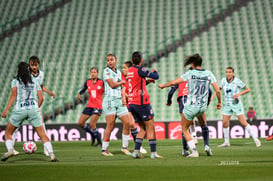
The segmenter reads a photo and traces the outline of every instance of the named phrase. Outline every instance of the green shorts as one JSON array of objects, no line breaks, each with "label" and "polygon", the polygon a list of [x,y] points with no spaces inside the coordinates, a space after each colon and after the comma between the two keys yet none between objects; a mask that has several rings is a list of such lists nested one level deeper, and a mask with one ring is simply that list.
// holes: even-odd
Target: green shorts
[{"label": "green shorts", "polygon": [[11,124],[16,127],[20,127],[25,118],[26,119],[27,119],[32,126],[35,127],[41,127],[43,123],[42,122],[42,118],[40,110],[37,108],[38,109],[21,110],[13,110],[11,115],[10,120]]},{"label": "green shorts", "polygon": [[232,104],[226,105],[224,104],[222,112],[223,115],[233,115],[234,112],[237,116],[243,114],[244,114],[244,110],[242,102],[240,102],[236,104]]},{"label": "green shorts", "polygon": [[103,106],[102,104],[103,109],[103,113],[106,115],[117,115],[118,117],[122,117],[124,115],[128,114],[128,110],[126,106],[127,105],[123,105],[122,102],[121,98],[114,98],[104,97],[103,102]]},{"label": "green shorts", "polygon": [[183,113],[186,119],[190,121],[192,121],[194,118],[195,117],[202,115],[206,110],[206,107],[201,107],[199,108],[193,107],[190,105],[185,105],[184,110],[183,108]]}]

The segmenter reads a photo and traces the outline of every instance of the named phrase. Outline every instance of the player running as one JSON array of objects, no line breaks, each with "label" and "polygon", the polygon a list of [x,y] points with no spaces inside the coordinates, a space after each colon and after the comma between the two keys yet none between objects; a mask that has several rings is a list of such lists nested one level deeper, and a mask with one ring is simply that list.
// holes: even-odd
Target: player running
[{"label": "player running", "polygon": [[29,69],[29,65],[24,62],[20,62],[18,66],[18,70],[16,78],[12,80],[11,88],[12,88],[10,97],[6,108],[2,113],[2,117],[5,119],[9,110],[12,106],[16,99],[16,103],[13,110],[5,132],[5,140],[6,147],[8,151],[2,156],[1,160],[5,161],[14,155],[14,148],[12,139],[12,135],[16,128],[20,127],[24,119],[29,119],[28,120],[32,125],[35,129],[42,141],[49,154],[51,161],[54,162],[59,161],[55,157],[53,150],[52,145],[47,135],[46,135],[41,116],[39,109],[43,101],[43,97],[40,85],[31,75]]},{"label": "player running", "polygon": [[[96,127],[96,124],[102,112],[102,97],[104,90],[104,84],[102,80],[98,78],[98,68],[94,67],[90,68],[90,73],[91,79],[86,80],[83,87],[78,94],[78,99],[82,100],[81,95],[85,93],[86,90],[88,90],[89,96],[88,102],[86,107],[83,111],[79,119],[78,124],[81,127],[87,132],[91,134],[92,138],[91,146],[92,145],[94,145],[95,141],[96,138],[98,143],[94,146],[101,146],[102,144],[101,139],[101,135],[98,131]],[[91,117],[90,121],[90,125],[84,123]]]},{"label": "player running", "polygon": [[156,137],[154,123],[154,113],[151,106],[149,96],[146,87],[146,77],[148,77],[156,80],[160,77],[154,68],[151,72],[140,66],[143,62],[142,58],[142,54],[139,52],[134,52],[132,55],[133,66],[129,68],[127,78],[128,78],[129,92],[128,100],[129,106],[129,110],[132,114],[135,120],[140,126],[140,130],[136,138],[135,145],[135,149],[132,155],[134,159],[135,158],[144,158],[141,153],[140,150],[146,131],[149,133],[147,137],[149,141],[150,148],[151,152],[150,158],[154,159],[159,158],[164,158],[157,154],[156,143]]},{"label": "player running", "polygon": [[[234,69],[231,67],[227,67],[226,70],[226,77],[224,77],[221,81],[220,90],[222,90],[223,88],[224,94],[224,104],[222,112],[223,116],[223,125],[224,143],[220,145],[217,146],[220,147],[228,147],[230,146],[229,135],[229,125],[230,119],[233,113],[236,113],[238,119],[242,126],[245,127],[249,134],[253,139],[257,147],[261,147],[261,143],[251,130],[251,126],[247,123],[244,113],[244,110],[243,105],[239,98],[242,95],[247,94],[251,90],[246,86],[247,85],[238,78],[234,76]],[[243,89],[242,93],[239,89]],[[214,95],[213,95],[212,99],[216,96]]]},{"label": "player running", "polygon": [[[43,84],[44,76],[45,76],[43,71],[39,70],[40,61],[38,57],[36,56],[31,56],[29,60],[30,71],[32,76],[40,85],[43,92],[45,92],[54,98],[55,98],[55,94],[47,89]],[[20,127],[18,127],[14,132],[12,136],[13,141],[13,145],[15,144],[18,131]],[[49,156],[49,153],[48,153],[46,148],[44,146],[44,154],[47,156]],[[42,117],[43,126],[45,130],[46,135],[47,134],[44,121]],[[20,153],[14,149],[14,155],[18,155]],[[40,114],[42,115],[42,111],[40,109]]]},{"label": "player running", "polygon": [[192,153],[186,157],[199,157],[199,154],[196,148],[195,143],[189,131],[189,127],[195,116],[196,117],[201,117],[203,121],[207,119],[205,113],[207,107],[208,101],[209,87],[211,83],[216,93],[218,99],[218,103],[216,109],[221,109],[221,97],[219,88],[216,82],[216,77],[209,71],[201,68],[202,62],[202,57],[198,54],[196,54],[191,56],[187,57],[184,63],[184,67],[190,65],[194,69],[187,72],[180,77],[167,83],[163,84],[159,84],[159,88],[163,89],[164,88],[168,87],[188,81],[188,90],[187,101],[184,106],[181,122],[182,126],[182,131],[189,147],[191,149]]},{"label": "player running", "polygon": [[125,81],[121,79],[121,72],[116,68],[117,60],[114,54],[108,54],[107,57],[107,66],[104,70],[103,74],[104,86],[103,110],[103,112],[105,115],[106,124],[106,128],[104,133],[102,145],[102,156],[113,156],[113,154],[108,151],[109,143],[110,139],[110,135],[114,127],[116,116],[120,119],[123,125],[122,136],[122,146],[121,151],[127,155],[131,155],[128,149],[128,147],[130,136],[130,130],[128,109],[126,107],[125,103],[122,102],[122,96],[126,96],[122,92],[122,85],[125,84]]}]

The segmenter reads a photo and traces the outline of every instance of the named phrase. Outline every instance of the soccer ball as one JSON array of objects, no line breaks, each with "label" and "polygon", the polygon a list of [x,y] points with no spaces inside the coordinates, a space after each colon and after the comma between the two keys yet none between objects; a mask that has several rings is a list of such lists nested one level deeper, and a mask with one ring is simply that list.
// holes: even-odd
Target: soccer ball
[{"label": "soccer ball", "polygon": [[36,143],[32,141],[28,141],[24,143],[23,148],[24,152],[28,154],[32,153],[36,153],[35,152],[37,149]]}]

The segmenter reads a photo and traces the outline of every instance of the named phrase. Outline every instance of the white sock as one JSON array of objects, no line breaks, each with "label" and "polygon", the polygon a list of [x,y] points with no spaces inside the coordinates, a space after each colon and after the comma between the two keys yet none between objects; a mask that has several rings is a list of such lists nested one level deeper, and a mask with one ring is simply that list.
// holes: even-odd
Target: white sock
[{"label": "white sock", "polygon": [[191,140],[187,142],[187,143],[189,147],[192,151],[196,151],[196,148],[194,140]]},{"label": "white sock", "polygon": [[109,141],[107,142],[103,141],[102,144],[102,150],[107,150],[109,146]]},{"label": "white sock", "polygon": [[245,128],[251,137],[255,140],[257,139],[257,138],[252,131],[251,126],[248,124]]},{"label": "white sock", "polygon": [[122,146],[123,148],[127,148],[129,144],[130,135],[126,135],[122,134]]},{"label": "white sock", "polygon": [[229,143],[229,127],[225,128],[223,128],[224,140],[225,143]]},{"label": "white sock", "polygon": [[6,140],[5,142],[7,150],[10,151],[14,149],[13,145],[13,141],[11,140]]},{"label": "white sock", "polygon": [[190,132],[192,136],[196,136],[195,125],[190,125],[189,128]]},{"label": "white sock", "polygon": [[12,136],[12,143],[14,147],[15,141],[16,143],[17,134],[19,130],[19,126],[18,128],[16,128]]},{"label": "white sock", "polygon": [[53,149],[52,145],[50,141],[49,141],[45,143],[44,142],[44,146],[47,150],[49,154],[53,153]]}]

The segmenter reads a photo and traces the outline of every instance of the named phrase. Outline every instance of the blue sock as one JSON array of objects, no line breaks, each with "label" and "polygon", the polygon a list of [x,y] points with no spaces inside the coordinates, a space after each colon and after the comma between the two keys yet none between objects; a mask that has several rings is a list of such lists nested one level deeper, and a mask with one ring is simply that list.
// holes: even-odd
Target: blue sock
[{"label": "blue sock", "polygon": [[99,144],[102,144],[101,139],[101,135],[98,131],[96,127],[93,131],[91,128],[91,130],[94,136],[97,140]]},{"label": "blue sock", "polygon": [[184,150],[188,150],[189,148],[187,144],[187,140],[186,142],[183,132],[182,134],[182,140],[183,148]]},{"label": "blue sock", "polygon": [[134,142],[136,141],[136,137],[138,133],[137,128],[133,129],[131,129],[131,135],[133,136]]},{"label": "blue sock", "polygon": [[209,130],[207,126],[208,125],[204,125],[200,127],[202,128],[202,134],[204,142],[204,146],[207,145],[209,146]]},{"label": "blue sock", "polygon": [[149,143],[151,152],[156,152],[156,139],[152,139],[154,140],[149,140]]},{"label": "blue sock", "polygon": [[95,139],[94,135],[90,128],[88,124],[85,124],[83,127],[83,129],[87,132],[91,134],[92,138],[92,140]]},{"label": "blue sock", "polygon": [[140,150],[141,144],[142,146],[143,139],[139,138],[136,138],[135,143],[135,150]]}]

